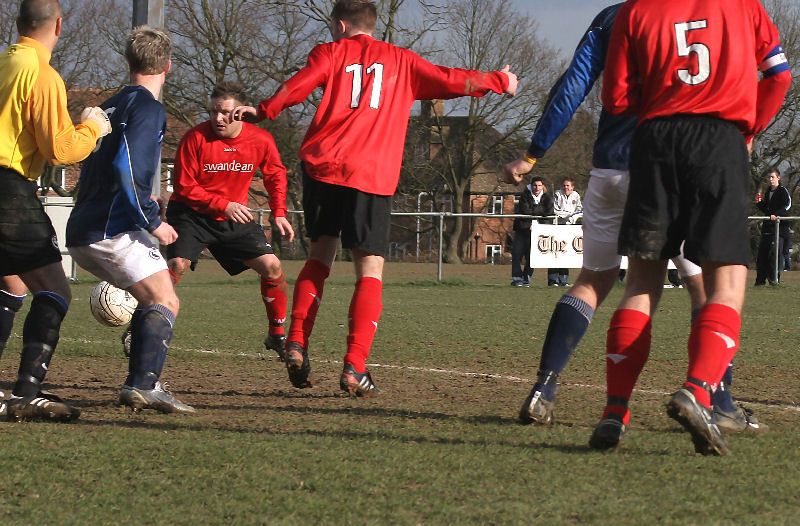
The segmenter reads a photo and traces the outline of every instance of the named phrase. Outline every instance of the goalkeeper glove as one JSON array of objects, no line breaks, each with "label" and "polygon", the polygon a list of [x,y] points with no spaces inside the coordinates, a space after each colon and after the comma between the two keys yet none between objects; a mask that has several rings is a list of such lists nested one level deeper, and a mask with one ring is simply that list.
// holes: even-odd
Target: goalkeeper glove
[{"label": "goalkeeper glove", "polygon": [[88,107],[83,110],[80,119],[82,124],[83,123],[90,120],[98,124],[100,128],[100,138],[112,132],[112,129],[108,115],[99,107]]}]

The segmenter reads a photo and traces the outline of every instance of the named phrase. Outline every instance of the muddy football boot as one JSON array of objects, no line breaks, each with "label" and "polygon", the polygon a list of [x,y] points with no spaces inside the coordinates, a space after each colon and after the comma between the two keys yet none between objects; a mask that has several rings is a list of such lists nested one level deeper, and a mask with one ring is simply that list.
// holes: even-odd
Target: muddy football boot
[{"label": "muddy football boot", "polygon": [[69,405],[56,395],[47,391],[39,391],[35,396],[19,397],[12,395],[5,401],[7,418],[18,422],[30,420],[47,420],[61,422],[68,422],[77,419],[80,415],[80,410]]},{"label": "muddy football boot", "polygon": [[705,407],[697,401],[692,390],[688,388],[682,388],[673,394],[667,404],[667,415],[682,425],[691,435],[696,452],[705,455],[727,455],[731,452],[721,432],[714,419],[712,410]]},{"label": "muddy football boot", "polygon": [[341,390],[346,391],[352,395],[359,397],[371,397],[380,394],[381,392],[374,383],[369,372],[357,373],[351,364],[345,364],[340,379],[340,386]]},{"label": "muddy football boot", "polygon": [[626,426],[623,422],[623,416],[611,412],[597,424],[589,440],[589,444],[592,449],[603,450],[618,448],[626,431]]},{"label": "muddy football boot", "polygon": [[196,412],[195,408],[184,403],[175,398],[169,391],[164,388],[160,382],[156,382],[154,389],[146,390],[124,385],[120,391],[119,400],[120,405],[129,407],[136,412],[146,409],[154,409],[163,413],[177,413],[190,414]]},{"label": "muddy football boot", "polygon": [[311,371],[310,363],[307,352],[298,342],[290,342],[286,350],[285,357],[286,366],[290,381],[294,387],[301,389],[313,387],[313,381],[310,377]]}]

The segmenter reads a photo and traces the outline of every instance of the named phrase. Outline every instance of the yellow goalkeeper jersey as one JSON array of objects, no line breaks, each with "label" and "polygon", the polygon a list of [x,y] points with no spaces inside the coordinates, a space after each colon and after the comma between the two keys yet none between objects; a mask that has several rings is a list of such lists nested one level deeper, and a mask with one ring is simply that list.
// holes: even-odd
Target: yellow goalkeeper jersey
[{"label": "yellow goalkeeper jersey", "polygon": [[0,57],[0,167],[10,168],[30,180],[36,180],[41,174],[46,162],[56,165],[71,164],[85,159],[93,150],[100,135],[100,126],[92,121],[74,126],[68,111],[66,91],[62,78],[49,64],[51,53],[44,45],[32,38],[20,37],[17,43],[10,46]]}]

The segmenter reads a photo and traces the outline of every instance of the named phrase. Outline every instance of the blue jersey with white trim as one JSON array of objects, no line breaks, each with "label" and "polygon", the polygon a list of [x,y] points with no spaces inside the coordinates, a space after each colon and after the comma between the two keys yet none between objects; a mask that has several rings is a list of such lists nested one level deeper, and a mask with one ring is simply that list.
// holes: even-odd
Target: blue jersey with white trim
[{"label": "blue jersey with white trim", "polygon": [[[604,67],[611,31],[620,3],[606,8],[597,15],[582,38],[568,67],[551,89],[542,114],[535,129],[528,152],[532,157],[541,158],[567,126],[576,111],[602,73]],[[593,151],[593,164],[595,168],[623,170],[628,170],[631,137],[635,128],[637,119],[612,115],[603,110],[600,117],[597,135]]]},{"label": "blue jersey with white trim", "polygon": [[83,164],[79,181],[78,199],[67,223],[66,236],[66,246],[87,245],[129,231],[144,229],[152,233],[161,223],[158,203],[150,199],[153,182],[159,168],[160,150],[166,128],[166,116],[162,104],[156,100],[148,89],[140,86],[127,86],[100,106],[109,114],[113,132],[101,140],[97,148]]}]

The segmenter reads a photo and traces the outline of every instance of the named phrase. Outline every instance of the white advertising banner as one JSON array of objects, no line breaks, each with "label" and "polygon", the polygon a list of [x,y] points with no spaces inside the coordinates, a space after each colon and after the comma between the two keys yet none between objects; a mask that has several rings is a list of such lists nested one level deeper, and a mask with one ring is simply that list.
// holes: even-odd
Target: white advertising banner
[{"label": "white advertising banner", "polygon": [[533,223],[531,227],[531,242],[530,267],[535,268],[581,268],[583,257],[583,234],[581,225],[563,225],[541,224]]},{"label": "white advertising banner", "polygon": [[[583,233],[581,225],[564,225],[542,224],[532,223],[531,228],[531,243],[530,266],[534,268],[581,268],[583,260]],[[627,257],[622,257],[620,268],[627,269]],[[676,268],[671,260],[667,266],[671,269]]]}]

